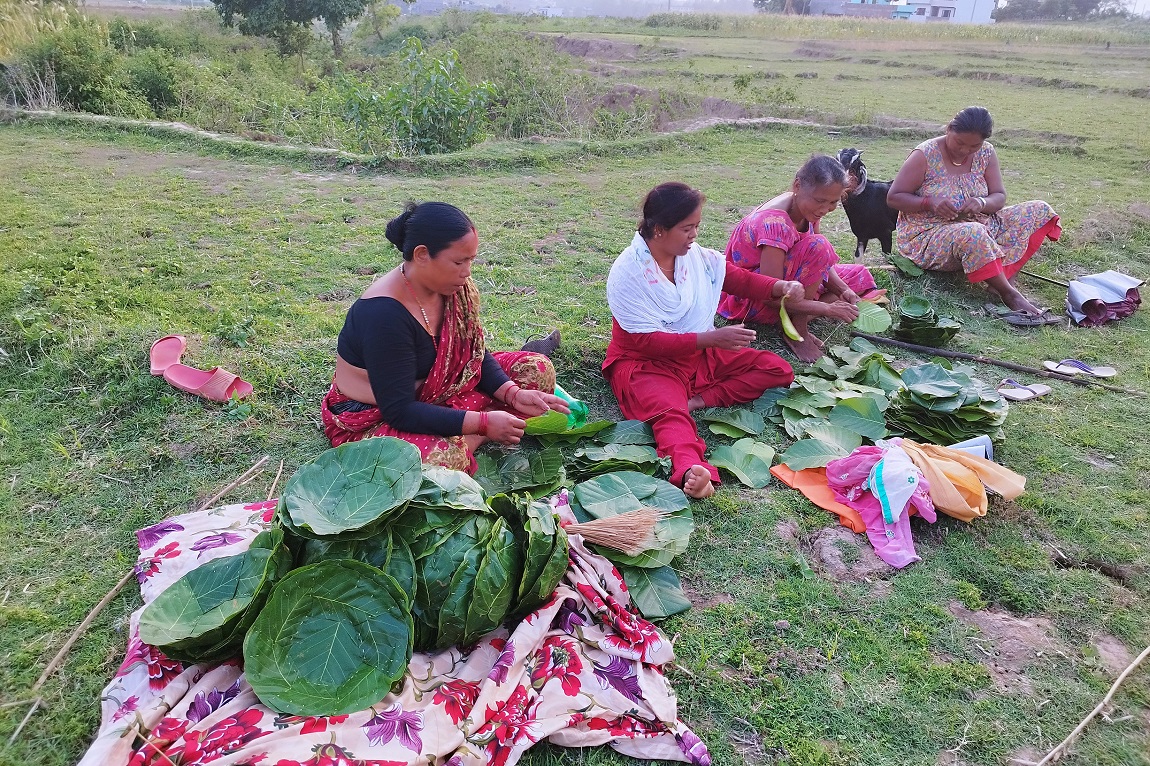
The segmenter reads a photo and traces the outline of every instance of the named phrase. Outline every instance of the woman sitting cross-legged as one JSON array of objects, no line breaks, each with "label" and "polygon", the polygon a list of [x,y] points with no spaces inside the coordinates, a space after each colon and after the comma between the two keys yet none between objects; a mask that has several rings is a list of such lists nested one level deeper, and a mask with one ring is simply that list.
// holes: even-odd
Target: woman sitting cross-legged
[{"label": "woman sitting cross-legged", "polygon": [[992,145],[988,141],[994,124],[988,111],[980,107],[969,107],[959,112],[946,128],[945,134],[919,144],[910,154],[893,181],[887,197],[888,204],[900,211],[895,233],[899,252],[924,269],[965,272],[969,282],[983,282],[1012,312],[1002,317],[1014,325],[1058,324],[1058,319],[1029,301],[1010,281],[1047,238],[1057,240],[1061,233],[1058,216],[1046,201],[1030,201],[1008,206],[999,161]]},{"label": "woman sitting cross-legged", "polygon": [[[790,190],[764,203],[740,221],[731,234],[725,256],[735,266],[775,278],[799,281],[804,287],[804,295],[797,300],[787,300],[787,311],[802,341],[783,338],[801,361],[811,362],[821,357],[823,344],[807,327],[812,318],[821,317],[848,322],[857,318],[859,296],[875,290],[875,282],[863,265],[838,265],[839,258],[830,242],[818,232],[821,219],[838,206],[849,181],[847,172],[835,158],[825,155],[813,155],[797,172]],[[728,319],[771,324],[779,322],[779,300],[757,301],[726,293],[720,303],[719,313]]]},{"label": "woman sitting cross-legged", "polygon": [[437,201],[410,206],[387,225],[386,236],[402,253],[402,264],[376,280],[350,308],[338,339],[335,377],[320,407],[325,431],[333,446],[374,436],[395,436],[419,446],[424,462],[475,473],[474,450],[487,439],[517,445],[525,431],[523,418],[551,411],[569,412],[566,402],[553,395],[556,374],[549,358],[536,352],[486,352],[483,329],[479,322],[479,294],[469,274],[479,246],[475,225],[456,207]]},{"label": "woman sitting cross-legged", "polygon": [[726,263],[719,252],[701,247],[695,242],[701,218],[704,195],[684,184],[671,182],[656,187],[646,197],[637,234],[611,267],[606,291],[612,315],[612,334],[602,369],[625,417],[651,423],[659,454],[672,458],[672,480],[694,499],[710,496],[719,478],[717,470],[703,459],[706,447],[689,412],[703,407],[726,406],[753,401],[769,388],[789,385],[794,378],[790,365],[772,352],[747,348],[757,334],[739,323],[715,329],[714,317],[722,290],[759,301],[802,296],[802,284],[754,274]]}]

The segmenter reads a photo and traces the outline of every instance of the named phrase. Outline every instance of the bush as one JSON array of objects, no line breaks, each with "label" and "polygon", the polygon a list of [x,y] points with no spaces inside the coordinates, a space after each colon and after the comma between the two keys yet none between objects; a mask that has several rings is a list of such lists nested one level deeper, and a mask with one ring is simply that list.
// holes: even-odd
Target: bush
[{"label": "bush", "polygon": [[126,62],[126,69],[131,88],[143,96],[156,114],[160,115],[178,103],[178,82],[182,66],[168,50],[153,47],[145,49],[129,57]]},{"label": "bush", "polygon": [[[132,90],[121,59],[109,42],[106,28],[96,22],[77,17],[64,29],[47,33],[33,42],[18,55],[19,63],[31,78],[45,83],[54,82],[59,102],[67,108],[101,114],[130,117],[146,117],[152,114],[144,97]],[[16,93],[17,100],[25,104],[27,94]]]}]

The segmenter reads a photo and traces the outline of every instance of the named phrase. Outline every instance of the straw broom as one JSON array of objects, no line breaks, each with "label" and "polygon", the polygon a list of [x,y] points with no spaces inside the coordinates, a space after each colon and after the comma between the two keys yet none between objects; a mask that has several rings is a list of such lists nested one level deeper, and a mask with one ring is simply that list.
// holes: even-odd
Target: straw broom
[{"label": "straw broom", "polygon": [[603,519],[598,519],[588,522],[577,522],[561,525],[567,533],[580,535],[588,542],[612,548],[632,556],[637,555],[655,546],[654,531],[655,525],[667,515],[652,507],[646,506],[639,509]]}]

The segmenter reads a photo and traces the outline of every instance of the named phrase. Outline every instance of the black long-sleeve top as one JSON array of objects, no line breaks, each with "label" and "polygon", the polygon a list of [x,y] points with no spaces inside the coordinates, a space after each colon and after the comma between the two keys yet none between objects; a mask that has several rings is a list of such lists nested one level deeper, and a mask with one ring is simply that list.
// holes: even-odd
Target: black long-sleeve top
[{"label": "black long-sleeve top", "polygon": [[[418,401],[416,397],[416,381],[426,379],[436,359],[436,348],[422,324],[396,299],[383,296],[357,300],[349,310],[337,342],[339,356],[353,366],[365,369],[383,421],[399,431],[449,436],[462,434],[465,411]],[[490,396],[510,379],[489,352],[485,352],[478,390]]]}]

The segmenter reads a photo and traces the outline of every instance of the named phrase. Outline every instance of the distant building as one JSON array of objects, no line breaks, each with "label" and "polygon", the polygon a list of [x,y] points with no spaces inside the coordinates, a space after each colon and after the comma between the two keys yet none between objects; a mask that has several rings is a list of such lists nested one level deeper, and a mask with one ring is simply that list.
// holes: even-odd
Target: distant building
[{"label": "distant building", "polygon": [[[995,0],[903,0],[899,2],[889,2],[889,0],[848,0],[841,3],[841,13],[846,16],[876,18],[894,18],[917,22],[940,22],[986,24],[995,23],[991,16],[995,6]],[[836,15],[833,10],[822,11],[829,15]]]}]

